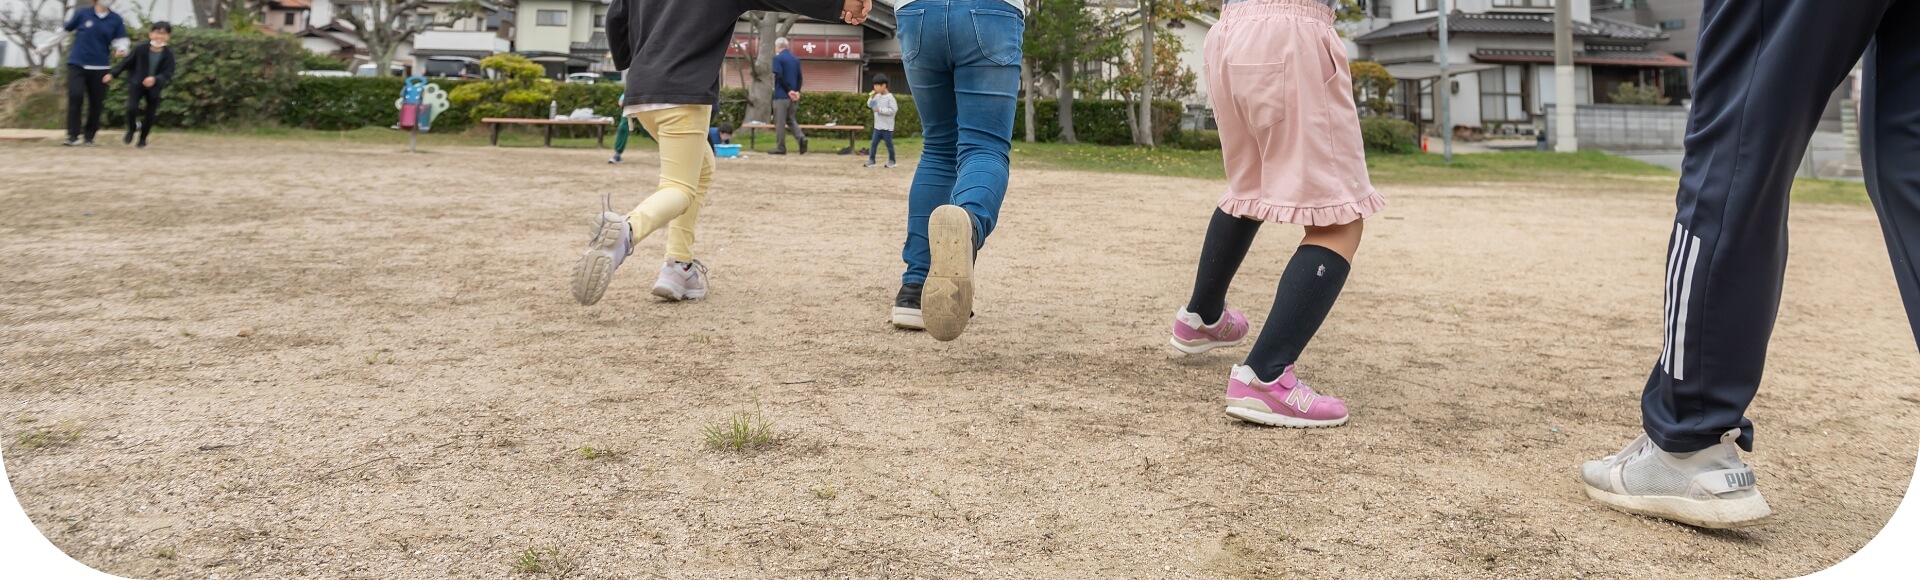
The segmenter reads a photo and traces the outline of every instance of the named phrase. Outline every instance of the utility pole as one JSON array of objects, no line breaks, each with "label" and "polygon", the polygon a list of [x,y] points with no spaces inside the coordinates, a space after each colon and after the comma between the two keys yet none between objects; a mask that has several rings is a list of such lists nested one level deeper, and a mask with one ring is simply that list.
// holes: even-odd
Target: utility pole
[{"label": "utility pole", "polygon": [[1577,133],[1575,125],[1577,104],[1576,87],[1576,75],[1573,60],[1572,17],[1571,0],[1560,0],[1555,2],[1555,44],[1556,106],[1555,116],[1556,132],[1556,152],[1569,153],[1578,151]]},{"label": "utility pole", "polygon": [[[1449,43],[1449,24],[1450,16],[1449,1],[1439,0],[1438,32],[1439,46],[1439,61],[1440,75],[1434,90],[1438,97],[1441,125],[1440,129],[1443,133],[1443,162],[1450,165],[1452,160],[1453,136],[1450,101],[1451,87]],[[1566,0],[1562,0],[1559,4],[1566,4]]]}]

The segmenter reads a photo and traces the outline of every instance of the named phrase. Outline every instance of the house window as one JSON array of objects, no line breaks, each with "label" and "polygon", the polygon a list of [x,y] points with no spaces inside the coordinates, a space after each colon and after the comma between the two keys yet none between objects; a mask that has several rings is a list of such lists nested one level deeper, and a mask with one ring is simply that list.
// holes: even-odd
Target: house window
[{"label": "house window", "polygon": [[1671,19],[1660,22],[1658,28],[1664,31],[1681,30],[1686,27],[1686,23],[1685,19]]},{"label": "house window", "polygon": [[1437,11],[1438,7],[1438,0],[1415,0],[1415,4],[1416,12],[1420,13]]},{"label": "house window", "polygon": [[594,27],[597,29],[604,29],[606,26],[606,13],[598,13],[594,15]]},{"label": "house window", "polygon": [[1493,0],[1493,6],[1499,8],[1550,8],[1554,7],[1554,0]]},{"label": "house window", "polygon": [[1526,67],[1519,65],[1507,65],[1499,68],[1484,70],[1478,73],[1480,81],[1481,115],[1484,121],[1525,121],[1530,119],[1525,102],[1525,85]]},{"label": "house window", "polygon": [[1388,0],[1370,0],[1371,5],[1369,12],[1374,18],[1379,18],[1392,19],[1392,3]]},{"label": "house window", "polygon": [[566,11],[562,10],[538,10],[536,25],[541,26],[568,26],[568,16]]},{"label": "house window", "polygon": [[283,13],[283,26],[295,26],[295,14],[291,12]]}]

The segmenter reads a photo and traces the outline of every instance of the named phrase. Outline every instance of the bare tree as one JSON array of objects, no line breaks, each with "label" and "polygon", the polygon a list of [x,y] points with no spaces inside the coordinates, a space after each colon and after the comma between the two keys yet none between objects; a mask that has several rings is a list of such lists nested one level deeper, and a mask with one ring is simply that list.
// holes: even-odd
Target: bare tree
[{"label": "bare tree", "polygon": [[353,27],[355,34],[362,39],[375,66],[375,76],[388,76],[393,58],[400,45],[411,41],[420,33],[431,29],[451,26],[454,21],[474,16],[481,8],[476,0],[461,0],[450,5],[442,14],[447,20],[437,20],[427,13],[428,0],[360,0],[354,9],[342,10],[335,16]]},{"label": "bare tree", "polygon": [[1147,0],[1142,3],[1141,15],[1142,35],[1141,40],[1142,44],[1140,68],[1142,76],[1138,117],[1135,125],[1134,144],[1153,147],[1153,101],[1154,59],[1155,55],[1154,44],[1158,14],[1158,3],[1154,0]]},{"label": "bare tree", "polygon": [[31,74],[42,74],[51,56],[44,56],[39,52],[47,46],[39,44],[35,33],[58,31],[62,29],[65,17],[73,11],[72,0],[19,0],[0,10],[0,34],[23,51]]},{"label": "bare tree", "polygon": [[772,93],[773,89],[772,66],[773,58],[776,54],[774,47],[776,39],[787,36],[799,18],[793,14],[763,11],[749,11],[746,15],[752,33],[758,38],[758,46],[748,46],[746,53],[752,62],[751,73],[752,84],[748,90],[749,108],[747,118],[764,122],[771,122]]}]

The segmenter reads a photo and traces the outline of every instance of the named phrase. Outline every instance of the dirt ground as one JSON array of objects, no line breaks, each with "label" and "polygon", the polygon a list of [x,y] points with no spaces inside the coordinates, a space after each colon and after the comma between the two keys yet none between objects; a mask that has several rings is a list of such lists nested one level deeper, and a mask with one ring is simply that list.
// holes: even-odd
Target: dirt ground
[{"label": "dirt ground", "polygon": [[[662,239],[646,240],[600,305],[574,304],[567,282],[602,191],[628,207],[651,189],[657,164],[650,151],[609,167],[599,151],[446,147],[409,157],[398,146],[163,135],[149,151],[0,143],[0,427],[8,477],[39,529],[77,560],[130,577],[932,577],[1781,577],[1813,572],[1851,555],[1883,528],[1911,477],[1920,430],[1920,368],[1870,208],[1796,206],[1793,256],[1767,380],[1755,409],[1760,449],[1749,456],[1779,516],[1769,527],[1712,533],[1609,511],[1583,499],[1577,464],[1616,451],[1638,432],[1637,393],[1660,348],[1661,273],[1672,208],[1670,185],[1654,181],[1628,192],[1569,186],[1383,187],[1392,207],[1370,229],[1345,296],[1301,363],[1305,380],[1352,406],[1349,426],[1312,431],[1254,428],[1221,414],[1223,383],[1245,348],[1186,358],[1164,344],[1171,314],[1184,300],[1217,182],[1016,168],[1001,227],[981,256],[979,316],[952,344],[889,328],[909,170],[863,170],[848,156],[764,157],[722,163],[698,245],[716,288],[707,301],[669,305],[648,295]],[[1260,324],[1299,230],[1274,226],[1257,244],[1230,299]],[[757,405],[784,441],[744,455],[705,449],[701,429]]]}]

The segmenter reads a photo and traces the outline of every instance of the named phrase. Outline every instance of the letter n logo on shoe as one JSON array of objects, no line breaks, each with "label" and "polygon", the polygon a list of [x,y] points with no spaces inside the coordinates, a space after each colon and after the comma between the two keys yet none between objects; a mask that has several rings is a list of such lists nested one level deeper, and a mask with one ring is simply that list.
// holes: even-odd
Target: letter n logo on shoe
[{"label": "letter n logo on shoe", "polygon": [[1308,413],[1311,406],[1317,398],[1317,394],[1308,389],[1303,387],[1291,389],[1284,403],[1292,407],[1302,414]]}]

